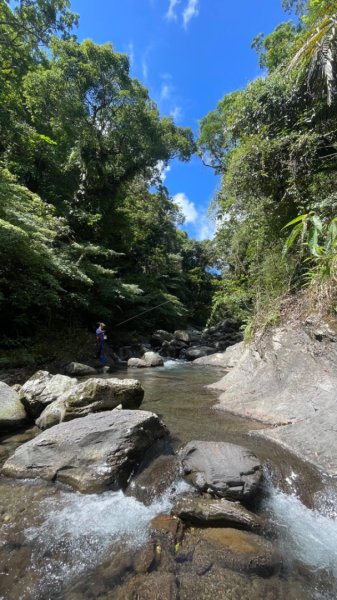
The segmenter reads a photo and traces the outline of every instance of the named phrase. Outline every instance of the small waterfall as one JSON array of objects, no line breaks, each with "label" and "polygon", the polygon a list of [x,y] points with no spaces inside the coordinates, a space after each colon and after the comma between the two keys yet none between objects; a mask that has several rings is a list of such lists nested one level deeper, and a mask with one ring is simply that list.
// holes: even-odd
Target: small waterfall
[{"label": "small waterfall", "polygon": [[58,500],[46,500],[40,503],[39,509],[46,517],[39,527],[28,527],[25,531],[26,541],[34,547],[31,568],[40,574],[41,587],[40,593],[52,585],[59,587],[63,583],[100,564],[108,551],[110,556],[120,551],[121,546],[136,549],[145,543],[149,536],[149,524],[152,518],[161,513],[169,513],[173,502],[172,489],[175,495],[184,492],[188,486],[183,482],[177,482],[159,499],[149,506],[145,506],[133,497],[125,496],[122,491],[88,495],[77,493],[63,493]]},{"label": "small waterfall", "polygon": [[[337,497],[335,493],[334,496],[322,494],[319,499],[319,510],[312,510],[303,505],[295,494],[288,495],[278,490],[272,489],[269,497],[266,501],[266,506],[270,514],[271,518],[279,533],[282,554],[290,559],[299,560],[315,570],[327,570],[337,579]],[[296,475],[292,474],[292,479],[296,480]]]}]

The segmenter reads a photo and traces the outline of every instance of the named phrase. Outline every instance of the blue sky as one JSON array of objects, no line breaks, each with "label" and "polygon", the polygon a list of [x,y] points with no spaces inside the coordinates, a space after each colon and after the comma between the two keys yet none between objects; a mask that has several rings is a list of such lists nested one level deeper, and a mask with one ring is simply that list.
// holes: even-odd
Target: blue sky
[{"label": "blue sky", "polygon": [[[131,73],[145,84],[163,115],[172,115],[178,125],[191,127],[197,135],[199,120],[213,109],[224,94],[243,87],[260,74],[256,52],[251,49],[251,41],[260,32],[269,33],[280,22],[289,18],[282,10],[280,0],[72,0],[72,9],[80,14],[78,33],[79,39],[92,38],[96,43],[112,42],[116,51],[129,53],[131,61]],[[170,193],[181,206],[186,217],[185,228],[191,236],[200,239],[211,236],[215,225],[207,218],[207,210],[219,182],[210,168],[204,167],[198,158],[194,157],[189,164],[173,161],[165,175],[165,181]]]}]

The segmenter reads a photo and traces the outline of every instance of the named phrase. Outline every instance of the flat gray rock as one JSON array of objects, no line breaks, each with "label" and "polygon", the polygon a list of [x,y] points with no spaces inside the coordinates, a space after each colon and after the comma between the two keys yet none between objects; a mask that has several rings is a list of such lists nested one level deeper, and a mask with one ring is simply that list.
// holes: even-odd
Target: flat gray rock
[{"label": "flat gray rock", "polygon": [[223,499],[212,499],[204,497],[184,496],[178,498],[173,507],[171,512],[184,521],[202,526],[216,526],[229,527],[248,530],[254,530],[256,531],[261,529],[261,523],[257,516],[252,513],[238,503],[233,502]]},{"label": "flat gray rock", "polygon": [[23,405],[20,400],[18,393],[12,388],[3,382],[0,382],[0,432],[16,429],[21,427],[27,421],[27,415]]},{"label": "flat gray rock", "polygon": [[234,367],[240,359],[245,347],[244,342],[239,342],[239,343],[229,347],[223,352],[218,352],[211,355],[198,358],[193,361],[193,364],[205,365],[218,367],[226,369],[230,369]]},{"label": "flat gray rock", "polygon": [[139,381],[132,379],[123,379],[111,378],[107,379],[97,378],[91,378],[77,385],[76,385],[59,397],[59,399],[49,405],[42,413],[36,421],[36,425],[42,429],[46,429],[62,422],[69,421],[73,419],[86,416],[91,413],[111,410],[121,405],[123,409],[138,409],[144,397],[144,391]]},{"label": "flat gray rock", "polygon": [[180,452],[184,476],[198,489],[203,492],[209,491],[217,496],[233,500],[241,500],[250,498],[256,494],[262,477],[262,467],[260,462],[251,451],[243,447],[228,443],[220,442],[190,441]]},{"label": "flat gray rock", "polygon": [[127,411],[111,411],[94,414],[66,423],[59,424],[19,447],[11,457],[5,462],[2,472],[5,476],[23,479],[30,478],[41,478],[49,481],[56,480],[70,485],[77,490],[85,493],[98,492],[108,489],[117,490],[125,487],[132,472],[156,444],[168,435],[168,431],[156,414],[144,411]]}]

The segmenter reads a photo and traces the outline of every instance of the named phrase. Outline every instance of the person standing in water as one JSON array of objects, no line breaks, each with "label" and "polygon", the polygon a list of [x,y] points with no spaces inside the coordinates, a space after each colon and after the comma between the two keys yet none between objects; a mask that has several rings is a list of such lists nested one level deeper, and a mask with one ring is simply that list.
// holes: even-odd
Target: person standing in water
[{"label": "person standing in water", "polygon": [[97,351],[96,358],[98,359],[102,366],[106,365],[107,363],[107,359],[105,355],[104,348],[104,342],[107,338],[106,339],[105,327],[106,327],[104,323],[100,322],[99,324],[98,322],[98,327],[96,330]]}]

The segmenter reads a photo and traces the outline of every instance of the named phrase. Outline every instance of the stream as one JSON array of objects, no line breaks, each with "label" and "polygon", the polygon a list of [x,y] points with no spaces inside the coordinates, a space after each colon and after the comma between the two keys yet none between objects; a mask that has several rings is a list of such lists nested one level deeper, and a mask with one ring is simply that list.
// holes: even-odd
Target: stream
[{"label": "stream", "polygon": [[[217,393],[204,386],[223,377],[223,371],[169,360],[164,367],[153,369],[116,371],[110,376],[123,378],[130,377],[139,379],[145,390],[145,397],[141,408],[158,413],[170,431],[175,450],[190,440],[225,441],[243,445],[253,450],[265,465],[265,498],[258,510],[268,522],[272,537],[282,555],[283,567],[279,574],[265,579],[254,575],[246,575],[226,569],[194,575],[186,563],[173,562],[168,570],[178,578],[178,600],[206,599],[212,596],[213,600],[283,600],[335,600],[337,596],[337,491],[332,481],[323,481],[316,471],[283,450],[248,433],[266,426],[259,423],[214,410]],[[143,600],[136,592],[126,594],[120,586],[121,581],[139,577],[141,567],[131,569],[130,565],[143,565],[150,542],[150,522],[158,514],[169,514],[175,497],[189,488],[185,482],[178,480],[158,499],[146,507],[135,498],[119,492],[86,495],[74,492],[66,486],[34,480],[16,481],[0,477],[0,600],[73,600],[88,599],[115,600],[133,598]],[[20,444],[37,434],[37,429],[33,428],[17,435],[4,437],[0,446],[0,457],[2,461]],[[162,600],[160,593],[150,597]]]}]

